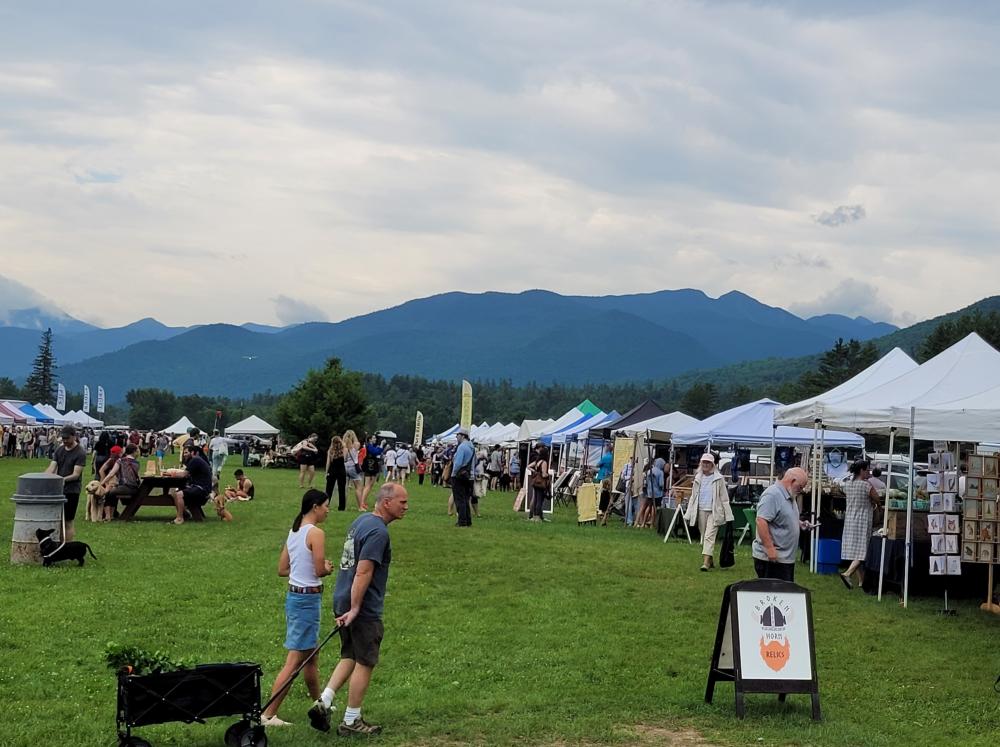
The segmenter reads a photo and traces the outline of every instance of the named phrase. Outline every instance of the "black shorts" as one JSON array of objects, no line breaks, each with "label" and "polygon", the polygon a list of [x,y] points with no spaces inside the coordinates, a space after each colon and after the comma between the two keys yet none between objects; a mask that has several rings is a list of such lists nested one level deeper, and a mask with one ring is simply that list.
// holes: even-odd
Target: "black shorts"
[{"label": "black shorts", "polygon": [[210,494],[201,487],[196,485],[188,485],[182,491],[184,503],[186,507],[196,506],[201,507],[207,503]]},{"label": "black shorts", "polygon": [[64,496],[66,500],[64,507],[65,517],[66,521],[74,521],[78,509],[80,494],[79,490],[75,493],[65,492]]},{"label": "black shorts", "polygon": [[365,666],[372,668],[376,666],[379,660],[380,647],[384,634],[384,624],[379,620],[356,618],[349,626],[341,629],[341,658],[350,659]]}]

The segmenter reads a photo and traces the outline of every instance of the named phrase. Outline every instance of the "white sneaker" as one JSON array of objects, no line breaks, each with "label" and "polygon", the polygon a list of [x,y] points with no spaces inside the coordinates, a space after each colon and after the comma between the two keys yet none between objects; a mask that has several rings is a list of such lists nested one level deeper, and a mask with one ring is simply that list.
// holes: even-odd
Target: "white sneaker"
[{"label": "white sneaker", "polygon": [[285,721],[275,715],[270,717],[262,717],[261,722],[264,727],[280,727],[293,725],[289,722]]}]

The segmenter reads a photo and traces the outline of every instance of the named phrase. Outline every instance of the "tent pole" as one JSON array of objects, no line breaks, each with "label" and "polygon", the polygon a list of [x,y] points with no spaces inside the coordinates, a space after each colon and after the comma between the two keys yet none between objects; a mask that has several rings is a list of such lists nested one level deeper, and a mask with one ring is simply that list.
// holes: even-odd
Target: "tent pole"
[{"label": "tent pole", "polygon": [[[825,434],[826,426],[821,424],[820,435],[820,440],[819,459],[817,463],[817,473],[818,485],[817,489],[816,522],[821,521],[822,494],[822,477],[825,472],[823,468],[823,464],[825,447]],[[818,526],[814,528],[816,556],[813,564],[815,572],[818,572],[818,549],[820,538],[820,530]]]},{"label": "tent pole", "polygon": [[886,493],[884,499],[883,513],[884,517],[882,533],[879,571],[878,594],[878,600],[881,601],[883,589],[885,558],[886,542],[886,538],[888,527],[888,507],[889,491],[891,488],[892,466],[894,443],[896,428],[892,427],[890,430],[889,449],[888,470],[886,477]]},{"label": "tent pole", "polygon": [[770,469],[769,484],[774,483],[776,473],[775,469],[776,449],[776,425],[772,424],[772,432],[770,461]]},{"label": "tent pole", "polygon": [[[817,470],[818,433],[820,421],[818,418],[814,420],[814,430],[812,447],[810,453],[810,479],[811,483],[810,500],[810,522],[815,524],[816,518],[815,507],[816,509],[816,494],[818,485]],[[810,555],[809,564],[810,572],[816,573],[815,560],[816,551],[815,542],[815,529],[811,530],[809,543],[810,549]]]},{"label": "tent pole", "polygon": [[903,605],[905,609],[908,605],[908,586],[910,573],[912,532],[912,517],[914,493],[914,485],[915,473],[913,464],[915,447],[914,429],[915,421],[915,408],[911,406],[910,410],[909,479],[907,505],[904,578],[903,591]]}]

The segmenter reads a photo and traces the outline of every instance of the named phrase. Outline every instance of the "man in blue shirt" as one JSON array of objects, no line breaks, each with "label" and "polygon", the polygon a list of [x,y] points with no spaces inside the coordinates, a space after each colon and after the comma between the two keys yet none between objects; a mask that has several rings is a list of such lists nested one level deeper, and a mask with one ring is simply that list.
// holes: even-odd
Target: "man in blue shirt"
[{"label": "man in blue shirt", "polygon": [[451,476],[452,492],[458,518],[456,526],[472,526],[470,506],[473,490],[473,471],[475,455],[470,439],[468,429],[460,428],[457,434],[458,446],[453,457]]},{"label": "man in blue shirt", "polygon": [[341,658],[334,670],[326,688],[308,713],[311,725],[322,731],[330,730],[330,715],[335,693],[348,682],[348,698],[343,720],[336,730],[342,736],[379,734],[382,726],[367,723],[361,717],[361,708],[374,668],[378,662],[384,631],[382,616],[391,555],[390,539],[387,524],[404,517],[408,507],[408,494],[400,484],[387,483],[380,488],[375,507],[371,513],[364,513],[352,523],[344,544],[334,591],[334,610],[341,637]]},{"label": "man in blue shirt", "polygon": [[605,447],[604,453],[599,461],[597,474],[594,479],[599,483],[611,476],[613,465],[613,458],[609,448]]}]

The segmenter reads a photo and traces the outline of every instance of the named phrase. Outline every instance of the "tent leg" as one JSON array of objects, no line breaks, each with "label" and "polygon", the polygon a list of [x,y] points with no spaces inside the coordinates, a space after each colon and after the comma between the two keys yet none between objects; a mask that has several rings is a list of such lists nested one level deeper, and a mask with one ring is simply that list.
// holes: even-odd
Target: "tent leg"
[{"label": "tent leg", "polygon": [[[810,453],[810,474],[811,480],[810,503],[810,522],[815,525],[816,517],[816,494],[818,485],[817,466],[818,438],[818,432],[820,420],[816,419],[814,422],[814,430],[812,447]],[[809,543],[810,549],[809,568],[812,573],[816,573],[815,561],[816,553],[815,536],[816,538],[815,529],[810,531],[810,538]]]},{"label": "tent leg", "polygon": [[888,499],[891,486],[893,452],[894,444],[895,428],[890,428],[888,471],[886,477],[886,494],[884,498],[883,512],[884,516],[882,532],[878,588],[878,601],[882,599],[884,575],[886,542],[887,540],[886,536],[888,527]]},{"label": "tent leg", "polygon": [[915,436],[914,432],[915,420],[915,407],[910,407],[910,432],[909,455],[910,464],[909,471],[909,482],[907,504],[904,577],[903,592],[903,604],[904,608],[908,607],[908,589],[912,548],[911,549],[912,535],[912,518],[914,491],[914,481],[915,473],[913,465],[915,445]]}]

